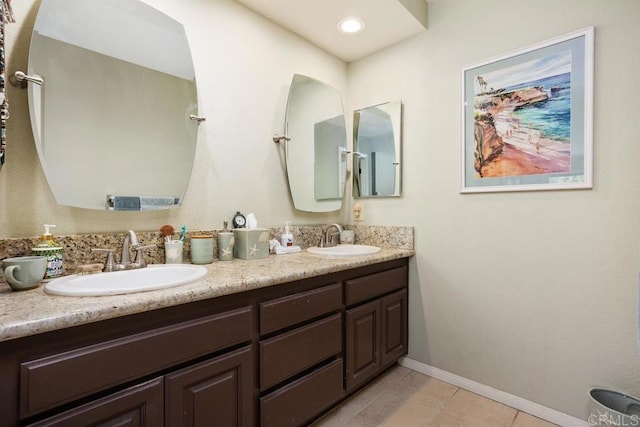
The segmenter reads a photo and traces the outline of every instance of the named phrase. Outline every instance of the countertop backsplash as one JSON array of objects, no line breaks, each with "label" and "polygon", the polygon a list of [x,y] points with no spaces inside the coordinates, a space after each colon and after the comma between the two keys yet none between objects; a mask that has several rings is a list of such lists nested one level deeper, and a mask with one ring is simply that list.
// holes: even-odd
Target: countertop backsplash
[{"label": "countertop backsplash", "polygon": [[[124,230],[120,233],[68,235],[54,235],[55,242],[63,248],[64,274],[73,274],[79,265],[101,262],[105,262],[105,255],[100,253],[91,253],[91,248],[113,249],[117,260],[125,234]],[[342,228],[355,231],[355,243],[402,249],[414,249],[414,227],[397,226],[346,225]],[[31,249],[40,243],[40,236],[30,238],[18,238],[0,239],[0,260],[10,257],[31,255]],[[300,245],[303,249],[314,246],[318,246],[327,225],[291,225],[290,230],[293,235],[294,245]],[[141,245],[155,245],[156,247],[145,251],[145,260],[149,263],[164,263],[165,258],[164,249],[164,238],[159,231],[135,231]],[[190,263],[190,238],[194,235],[214,235],[214,259],[218,258],[217,238],[217,230],[199,230],[188,232],[184,242],[184,263]],[[270,228],[270,238],[277,240],[284,231],[283,227]],[[180,234],[176,233],[173,238],[178,238]]]}]

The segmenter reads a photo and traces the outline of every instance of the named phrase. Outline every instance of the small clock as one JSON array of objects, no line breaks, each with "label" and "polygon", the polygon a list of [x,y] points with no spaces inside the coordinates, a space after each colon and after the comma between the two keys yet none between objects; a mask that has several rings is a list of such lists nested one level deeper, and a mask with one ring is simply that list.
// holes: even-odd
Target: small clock
[{"label": "small clock", "polygon": [[246,225],[246,220],[244,216],[238,211],[233,218],[232,223],[233,227],[236,228],[244,228]]}]

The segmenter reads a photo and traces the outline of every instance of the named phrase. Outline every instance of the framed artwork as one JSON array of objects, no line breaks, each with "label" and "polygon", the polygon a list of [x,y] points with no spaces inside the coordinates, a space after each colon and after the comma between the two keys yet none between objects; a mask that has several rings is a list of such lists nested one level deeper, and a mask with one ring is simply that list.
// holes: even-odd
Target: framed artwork
[{"label": "framed artwork", "polygon": [[462,106],[461,193],[481,192],[579,189],[592,188],[593,45],[594,29],[590,27],[467,67],[462,72]]},{"label": "framed artwork", "polygon": [[0,171],[6,159],[6,137],[7,121],[9,118],[9,105],[7,101],[5,87],[6,76],[5,69],[5,49],[4,45],[5,35],[5,24],[15,22],[10,2],[10,0],[2,0],[0,3]]}]

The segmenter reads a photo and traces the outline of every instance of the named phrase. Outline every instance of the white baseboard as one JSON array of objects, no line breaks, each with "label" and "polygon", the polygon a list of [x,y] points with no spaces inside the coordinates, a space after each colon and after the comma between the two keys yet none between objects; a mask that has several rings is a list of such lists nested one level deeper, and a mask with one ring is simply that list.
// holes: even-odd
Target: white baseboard
[{"label": "white baseboard", "polygon": [[563,427],[587,427],[590,425],[585,421],[561,412],[522,398],[493,388],[438,368],[433,367],[406,357],[400,359],[399,364],[408,368],[456,386],[482,396],[501,403]]}]

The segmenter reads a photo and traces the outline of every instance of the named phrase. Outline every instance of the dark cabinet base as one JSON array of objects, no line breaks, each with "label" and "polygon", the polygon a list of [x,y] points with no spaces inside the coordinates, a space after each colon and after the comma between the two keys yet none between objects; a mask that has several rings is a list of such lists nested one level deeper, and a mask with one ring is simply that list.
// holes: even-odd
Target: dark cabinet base
[{"label": "dark cabinet base", "polygon": [[0,423],[2,427],[23,426],[191,426],[198,427],[301,426],[313,421],[378,375],[407,351],[407,259],[399,259],[283,284],[21,338],[0,343]]},{"label": "dark cabinet base", "polygon": [[403,355],[407,353],[408,347],[408,309],[407,289],[400,290],[346,310],[345,321],[345,357],[346,361],[345,374],[345,384],[347,393],[354,390],[370,380],[384,369],[394,363]]}]

